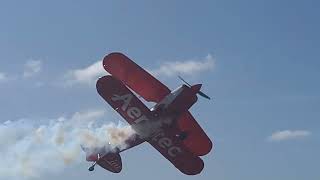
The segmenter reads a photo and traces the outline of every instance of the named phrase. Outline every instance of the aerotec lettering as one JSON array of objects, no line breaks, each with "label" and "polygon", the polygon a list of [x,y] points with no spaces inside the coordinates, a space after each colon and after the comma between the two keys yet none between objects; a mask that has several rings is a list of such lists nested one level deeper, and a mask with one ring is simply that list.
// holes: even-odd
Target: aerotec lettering
[{"label": "aerotec lettering", "polygon": [[112,100],[113,101],[122,101],[123,103],[121,107],[121,110],[127,114],[127,116],[134,120],[133,122],[136,124],[144,121],[148,121],[149,119],[143,114],[142,113],[140,109],[136,107],[129,107],[131,101],[133,97],[133,95],[131,94],[126,94],[124,95],[113,95]]},{"label": "aerotec lettering", "polygon": [[[129,118],[133,119],[133,124],[137,124],[142,122],[145,121],[149,121],[149,120],[146,115],[143,114],[139,108],[134,106],[130,106],[130,103],[133,97],[133,95],[131,94],[117,95],[116,94],[110,99],[115,102],[118,101],[122,101],[123,103],[121,107],[120,108]],[[158,142],[157,143],[159,147],[167,150],[168,155],[172,157],[176,157],[178,153],[182,152],[181,148],[175,146],[170,138],[166,137],[163,131],[159,131],[156,135],[153,136],[152,141]]]}]

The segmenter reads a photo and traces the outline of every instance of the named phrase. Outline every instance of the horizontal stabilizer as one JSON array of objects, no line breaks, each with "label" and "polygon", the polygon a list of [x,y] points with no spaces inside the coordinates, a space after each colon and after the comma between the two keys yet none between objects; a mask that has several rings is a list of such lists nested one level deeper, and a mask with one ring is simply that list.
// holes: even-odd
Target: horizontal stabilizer
[{"label": "horizontal stabilizer", "polygon": [[122,169],[122,162],[121,157],[119,153],[109,153],[100,158],[97,162],[98,165],[107,170],[114,173],[119,173]]}]

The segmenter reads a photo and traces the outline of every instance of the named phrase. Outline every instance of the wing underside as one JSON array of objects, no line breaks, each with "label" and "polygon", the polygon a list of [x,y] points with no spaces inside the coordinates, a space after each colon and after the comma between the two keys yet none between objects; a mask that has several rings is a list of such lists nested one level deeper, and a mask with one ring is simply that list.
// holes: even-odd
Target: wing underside
[{"label": "wing underside", "polygon": [[137,122],[144,114],[145,118],[146,119],[150,119],[150,111],[132,92],[119,80],[113,77],[113,76],[108,75],[103,77],[102,77],[97,81],[96,86],[98,92],[103,99],[110,104],[110,106],[120,114],[129,124],[133,124]]},{"label": "wing underside", "polygon": [[199,156],[202,156],[208,154],[211,150],[213,146],[213,145],[210,139],[206,134],[201,127],[194,118],[188,110],[187,112],[181,115],[178,120],[178,126],[179,130],[187,133],[188,134],[187,138],[183,141],[184,144],[190,151]]},{"label": "wing underside", "polygon": [[183,173],[189,175],[194,175],[199,174],[202,170],[204,166],[203,160],[198,156],[189,151],[189,149],[183,144],[182,140],[177,137],[177,134],[181,132],[177,129],[167,127],[169,128],[164,128],[160,131],[154,134],[153,136],[148,142],[156,149],[168,160],[178,169]]}]

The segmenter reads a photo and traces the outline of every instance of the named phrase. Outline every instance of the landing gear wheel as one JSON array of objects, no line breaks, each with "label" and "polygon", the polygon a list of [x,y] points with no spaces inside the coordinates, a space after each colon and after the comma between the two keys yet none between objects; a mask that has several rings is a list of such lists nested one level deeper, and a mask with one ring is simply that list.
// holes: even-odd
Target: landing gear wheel
[{"label": "landing gear wheel", "polygon": [[98,154],[98,160],[93,163],[92,166],[91,166],[87,169],[90,171],[94,171],[95,166],[97,163],[97,162],[100,158],[100,154]]},{"label": "landing gear wheel", "polygon": [[92,166],[87,169],[90,171],[94,171],[94,166]]}]

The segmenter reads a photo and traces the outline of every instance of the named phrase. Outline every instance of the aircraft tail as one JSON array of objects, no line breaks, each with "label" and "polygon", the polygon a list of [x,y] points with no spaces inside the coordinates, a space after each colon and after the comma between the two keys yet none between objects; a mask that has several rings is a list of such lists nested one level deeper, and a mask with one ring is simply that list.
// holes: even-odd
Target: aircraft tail
[{"label": "aircraft tail", "polygon": [[109,153],[100,158],[97,162],[98,165],[107,170],[114,173],[119,173],[122,169],[122,162],[121,157],[119,153]]}]

